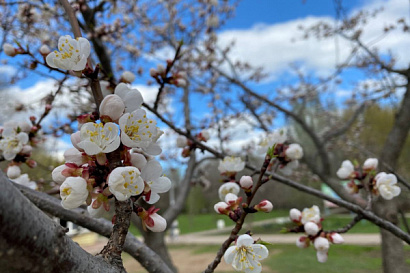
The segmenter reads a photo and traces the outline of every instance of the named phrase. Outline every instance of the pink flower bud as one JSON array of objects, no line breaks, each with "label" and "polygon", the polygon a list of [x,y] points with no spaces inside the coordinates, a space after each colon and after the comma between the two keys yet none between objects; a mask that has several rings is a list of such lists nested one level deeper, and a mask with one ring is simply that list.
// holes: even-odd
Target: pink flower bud
[{"label": "pink flower bud", "polygon": [[209,131],[205,130],[203,130],[203,131],[199,133],[197,137],[198,139],[198,140],[206,142],[207,141],[210,139],[210,135]]},{"label": "pink flower bud", "polygon": [[50,104],[46,104],[45,108],[45,112],[46,110],[47,112],[51,110],[52,109],[52,105]]},{"label": "pink flower bud", "polygon": [[125,106],[123,100],[118,95],[112,94],[106,96],[101,103],[99,108],[101,117],[102,116],[108,116],[114,121],[118,120],[124,112],[125,108]]},{"label": "pink flower bud", "polygon": [[369,158],[364,162],[363,167],[363,169],[366,171],[375,170],[377,168],[378,164],[378,159],[376,158]]},{"label": "pink flower bud", "polygon": [[37,162],[34,160],[32,159],[30,159],[26,161],[26,164],[31,168],[33,168],[37,167]]},{"label": "pink flower bud", "polygon": [[301,221],[302,214],[298,209],[294,208],[290,210],[290,218],[292,221],[297,223]]},{"label": "pink flower bud", "polygon": [[228,193],[225,197],[225,202],[230,205],[231,205],[231,206],[235,204],[238,199],[238,196],[232,193]]},{"label": "pink flower bud", "polygon": [[17,55],[17,51],[12,45],[8,43],[4,43],[3,46],[3,50],[5,54],[11,57],[13,57]]},{"label": "pink flower bud", "polygon": [[253,181],[251,176],[242,176],[239,182],[239,186],[240,185],[242,189],[248,190],[252,188],[253,186]]},{"label": "pink flower bud", "polygon": [[301,248],[305,248],[309,247],[310,243],[310,242],[309,238],[305,236],[301,236],[301,237],[297,239],[296,244],[297,247]]},{"label": "pink flower bud", "polygon": [[332,243],[336,244],[340,244],[344,243],[344,238],[338,233],[332,233],[329,235],[329,239]]},{"label": "pink flower bud", "polygon": [[318,233],[319,229],[318,225],[312,222],[307,222],[304,226],[304,227],[306,234],[313,236],[314,236]]},{"label": "pink flower bud", "polygon": [[157,70],[155,68],[151,68],[149,72],[150,72],[150,76],[152,77],[156,77],[158,74]]},{"label": "pink flower bud", "polygon": [[34,116],[30,116],[30,120],[31,122],[35,122],[36,121],[36,117]]},{"label": "pink flower bud", "polygon": [[262,211],[267,213],[271,212],[273,208],[273,204],[270,201],[266,200],[262,200],[259,204],[255,206],[255,209],[259,211]]},{"label": "pink flower bud", "polygon": [[50,48],[45,44],[44,44],[40,47],[39,51],[42,56],[45,57],[51,52]]},{"label": "pink flower bud", "polygon": [[226,216],[229,212],[230,207],[227,203],[223,202],[218,202],[218,203],[214,205],[214,210],[219,214],[226,214]]},{"label": "pink flower bud", "polygon": [[128,71],[124,71],[122,75],[121,74],[121,79],[122,81],[127,83],[131,83],[135,80],[136,76],[132,72]]}]

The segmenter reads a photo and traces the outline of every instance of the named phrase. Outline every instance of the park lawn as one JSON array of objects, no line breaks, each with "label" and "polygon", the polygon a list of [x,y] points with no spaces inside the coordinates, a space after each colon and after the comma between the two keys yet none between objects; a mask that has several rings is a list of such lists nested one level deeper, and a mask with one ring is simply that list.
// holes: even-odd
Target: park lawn
[{"label": "park lawn", "polygon": [[[351,221],[353,216],[343,215],[333,215],[325,217],[322,223],[324,230],[334,230],[343,227]],[[252,231],[256,234],[278,234],[284,228],[291,228],[295,226],[295,224],[290,222],[289,223],[279,224],[267,224],[259,226],[255,226]],[[362,220],[353,227],[348,233],[379,233],[379,227],[366,220]],[[410,223],[410,219],[408,217],[407,221]],[[403,229],[403,225],[401,225],[402,230]]]},{"label": "park lawn", "polygon": [[[265,269],[270,269],[269,272],[288,273],[300,272],[309,273],[373,273],[382,273],[381,249],[377,246],[362,246],[340,245],[332,245],[329,251],[329,257],[327,263],[318,263],[316,257],[316,253],[313,247],[306,249],[300,249],[293,245],[273,245],[268,246],[270,253],[269,257],[261,262]],[[197,255],[205,253],[216,253],[220,246],[213,246],[207,245],[205,246],[190,246],[192,255]],[[405,251],[407,259],[407,264],[410,264],[410,247],[406,246]],[[180,248],[187,246],[171,246],[170,250]],[[215,272],[225,272],[216,270]]]},{"label": "park lawn", "polygon": [[[178,226],[181,234],[185,234],[190,233],[215,229],[217,220],[222,219],[225,221],[226,226],[234,225],[234,222],[229,219],[228,217],[214,213],[208,214],[195,214],[197,215],[182,214],[178,216]],[[260,213],[250,214],[247,218],[246,222],[259,221],[280,217],[288,216],[289,212],[288,210],[275,210],[270,213]],[[140,233],[137,228],[131,225],[130,230],[131,233],[138,236]],[[172,223],[168,223],[169,225]]]}]

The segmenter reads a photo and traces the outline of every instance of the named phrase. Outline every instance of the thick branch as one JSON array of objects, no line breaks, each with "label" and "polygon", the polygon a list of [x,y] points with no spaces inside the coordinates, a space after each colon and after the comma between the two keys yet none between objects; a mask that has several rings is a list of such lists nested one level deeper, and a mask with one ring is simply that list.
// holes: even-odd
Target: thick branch
[{"label": "thick branch", "polygon": [[113,267],[102,259],[87,253],[67,236],[65,234],[65,230],[37,208],[13,186],[14,183],[8,180],[2,172],[0,172],[0,183],[1,187],[0,196],[0,251],[1,255],[0,264],[0,268],[6,272],[71,272],[75,273],[82,272],[86,273],[91,272],[119,272],[118,269]]},{"label": "thick branch", "polygon": [[[26,187],[13,183],[13,185],[19,189],[26,197],[40,209],[61,219],[67,220],[84,227],[90,230],[108,238],[110,237],[113,228],[112,223],[104,219],[96,219],[89,216],[86,210],[79,208],[72,210],[65,210],[60,204],[60,200],[41,192],[34,191]],[[156,254],[144,244],[137,239],[130,233],[128,233],[124,245],[124,250],[137,260],[143,266],[150,272],[173,273]]]}]

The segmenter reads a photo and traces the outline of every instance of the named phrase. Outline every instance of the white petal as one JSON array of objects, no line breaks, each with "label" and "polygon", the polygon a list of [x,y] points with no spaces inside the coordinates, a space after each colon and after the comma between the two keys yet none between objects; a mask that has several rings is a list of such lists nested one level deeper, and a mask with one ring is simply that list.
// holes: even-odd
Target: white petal
[{"label": "white petal", "polygon": [[251,246],[254,242],[253,238],[250,236],[246,234],[242,235],[241,235],[238,237],[236,245],[239,247],[242,246]]},{"label": "white petal", "polygon": [[8,150],[4,150],[6,151],[3,151],[3,155],[6,160],[10,161],[14,159],[17,153],[13,151]]},{"label": "white petal", "polygon": [[136,110],[141,107],[143,102],[143,98],[141,94],[138,90],[134,89],[132,89],[128,91],[128,93],[124,96],[124,100],[126,108],[125,111],[128,112],[132,112]]},{"label": "white petal", "polygon": [[152,191],[156,192],[157,193],[164,193],[169,191],[172,185],[172,184],[169,178],[165,177],[159,177],[158,179],[154,180],[152,184],[150,186]]},{"label": "white petal", "polygon": [[81,71],[85,69],[87,61],[87,57],[86,57],[83,55],[78,63],[77,63],[73,66],[72,67],[70,70],[79,71]]},{"label": "white petal", "polygon": [[85,153],[89,155],[95,155],[102,152],[102,150],[98,145],[93,142],[86,140],[79,142],[77,146],[83,149],[84,149]]},{"label": "white petal", "polygon": [[58,58],[56,57],[56,53],[57,54],[59,53],[51,52],[51,53],[47,55],[46,59],[46,63],[51,67],[53,68],[57,68],[57,67],[54,62],[54,59]]},{"label": "white petal", "polygon": [[122,142],[124,146],[131,148],[137,148],[139,147],[137,142],[134,142],[134,141],[130,139],[128,135],[122,131],[121,134],[121,142]]},{"label": "white petal", "polygon": [[150,162],[149,160],[143,169],[142,169],[141,173],[141,177],[147,182],[152,181],[160,177],[162,173],[162,168],[160,164],[157,160],[150,160]]},{"label": "white petal", "polygon": [[130,88],[124,83],[121,83],[117,85],[115,89],[114,94],[118,95],[119,96],[125,101],[125,97],[128,92],[129,92]]},{"label": "white petal", "polygon": [[145,197],[146,196],[143,197],[144,201],[148,203],[149,204],[155,204],[160,199],[160,195],[154,192],[151,192],[150,199],[148,202]]},{"label": "white petal", "polygon": [[119,147],[121,142],[120,141],[120,137],[117,135],[111,143],[106,146],[103,150],[104,153],[109,153],[115,150]]},{"label": "white petal", "polygon": [[154,156],[158,155],[162,153],[162,149],[161,148],[157,143],[151,142],[146,149],[145,147],[144,150],[147,154]]},{"label": "white petal", "polygon": [[260,260],[264,259],[268,257],[269,253],[268,248],[267,250],[266,246],[259,244],[253,244],[252,246],[254,254],[255,254],[257,259]]},{"label": "white petal", "polygon": [[82,37],[79,37],[78,40],[79,49],[82,55],[83,53],[87,59],[90,54],[90,44],[88,40]]},{"label": "white petal", "polygon": [[233,262],[234,257],[237,252],[236,250],[236,246],[231,246],[225,251],[224,258],[225,262],[229,264],[232,264]]}]

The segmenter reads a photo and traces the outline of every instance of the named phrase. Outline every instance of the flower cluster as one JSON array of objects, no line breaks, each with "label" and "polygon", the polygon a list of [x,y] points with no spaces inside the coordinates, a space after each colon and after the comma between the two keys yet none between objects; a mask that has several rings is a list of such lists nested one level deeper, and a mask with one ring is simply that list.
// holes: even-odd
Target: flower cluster
[{"label": "flower cluster", "polygon": [[306,236],[302,236],[297,239],[296,244],[299,248],[308,248],[311,242],[314,246],[317,252],[317,257],[318,261],[322,263],[327,261],[328,255],[328,251],[331,243],[336,244],[340,244],[344,242],[343,238],[340,234],[333,232],[327,232],[323,231],[321,222],[323,221],[320,215],[320,210],[317,206],[313,206],[310,208],[305,208],[302,212],[295,208],[290,210],[290,219],[298,226],[294,228],[287,231],[292,232],[304,232]]},{"label": "flower cluster", "polygon": [[347,185],[347,189],[350,193],[354,194],[358,193],[360,189],[364,188],[376,196],[379,195],[386,200],[390,200],[397,196],[401,193],[401,188],[397,184],[397,177],[393,174],[389,174],[382,172],[376,174],[376,170],[378,166],[378,159],[374,158],[368,158],[361,167],[356,162],[355,166],[351,161],[347,160],[343,161],[341,166],[337,172],[337,176],[341,179],[349,179],[350,181]]},{"label": "flower cluster", "polygon": [[275,131],[269,134],[264,138],[260,142],[256,147],[254,153],[255,156],[265,155],[269,148],[275,158],[270,166],[271,168],[273,165],[273,163],[277,162],[278,170],[282,173],[286,175],[290,175],[293,171],[299,167],[299,161],[303,156],[303,151],[302,147],[298,144],[294,143],[289,145],[285,143],[287,139],[286,132],[282,130],[280,131]]},{"label": "flower cluster", "polygon": [[[54,169],[52,176],[54,181],[61,184],[60,188],[61,204],[65,209],[73,209],[85,203],[89,206],[88,210],[92,216],[99,217],[106,211],[110,210],[110,200],[125,201],[131,199],[134,203],[133,210],[142,220],[146,228],[156,232],[165,230],[166,226],[165,220],[155,212],[159,211],[153,206],[146,210],[135,203],[140,198],[149,204],[155,204],[160,198],[160,194],[168,191],[171,187],[171,181],[162,175],[163,171],[161,165],[153,156],[161,154],[162,150],[157,141],[163,133],[156,125],[156,121],[148,118],[145,110],[141,109],[143,99],[140,91],[128,87],[127,83],[133,80],[132,75],[125,73],[123,81],[115,89],[113,94],[105,96],[97,113],[83,115],[78,118],[80,130],[70,136],[74,147],[64,153],[65,164]],[[83,47],[86,43],[82,39],[74,40],[64,35],[59,41],[59,47],[60,51],[70,48],[63,53],[67,55],[63,62],[73,62],[72,67],[68,68],[68,63],[66,69],[84,69],[78,67],[87,54],[83,52]],[[56,64],[63,61],[51,56],[46,57]],[[66,60],[78,53],[75,60]]]},{"label": "flower cluster", "polygon": [[37,190],[37,184],[29,179],[28,174],[22,174],[21,165],[24,164],[31,168],[37,167],[37,163],[31,158],[32,146],[34,146],[40,141],[38,137],[40,126],[35,124],[36,118],[31,116],[31,124],[25,121],[15,122],[13,121],[5,123],[3,127],[0,128],[0,150],[5,160],[9,161],[6,173],[9,178],[14,182]]},{"label": "flower cluster", "polygon": [[260,261],[268,257],[269,251],[264,245],[256,243],[255,242],[252,237],[247,234],[239,236],[236,241],[234,246],[230,246],[226,251],[224,255],[224,259],[226,263],[231,264],[236,271],[240,271],[250,273],[258,273],[262,271],[262,266]]}]

